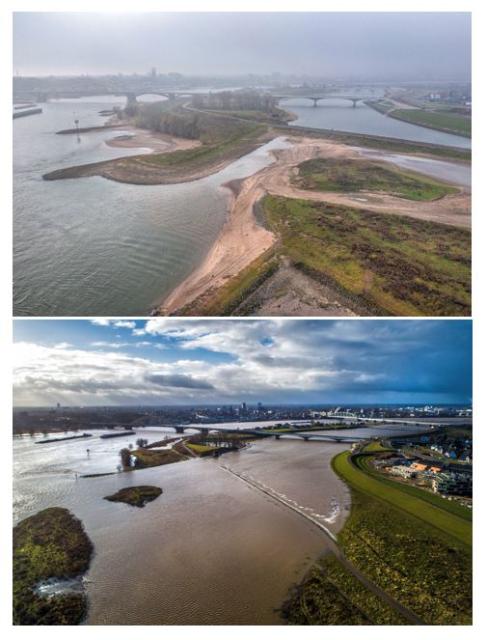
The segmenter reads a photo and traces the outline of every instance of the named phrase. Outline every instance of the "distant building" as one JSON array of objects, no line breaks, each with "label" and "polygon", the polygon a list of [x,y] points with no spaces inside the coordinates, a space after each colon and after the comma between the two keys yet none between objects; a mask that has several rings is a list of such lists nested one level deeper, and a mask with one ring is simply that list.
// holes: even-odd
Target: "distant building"
[{"label": "distant building", "polygon": [[442,473],[438,473],[432,482],[432,488],[435,493],[455,495],[468,496],[472,496],[472,476],[468,474],[449,472],[444,472]]},{"label": "distant building", "polygon": [[389,468],[391,474],[400,476],[407,479],[415,477],[417,472],[410,466],[404,465],[397,465]]}]

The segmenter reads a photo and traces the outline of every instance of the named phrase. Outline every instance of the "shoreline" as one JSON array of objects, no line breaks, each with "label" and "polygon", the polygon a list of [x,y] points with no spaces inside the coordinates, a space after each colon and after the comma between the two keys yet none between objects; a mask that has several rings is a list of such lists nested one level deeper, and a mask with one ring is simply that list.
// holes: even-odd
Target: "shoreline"
[{"label": "shoreline", "polygon": [[206,296],[210,296],[235,277],[253,262],[278,243],[278,238],[270,231],[261,226],[255,216],[254,208],[263,196],[267,194],[348,206],[377,212],[411,217],[449,225],[470,228],[470,194],[461,187],[459,193],[429,202],[410,201],[392,195],[363,192],[356,194],[310,191],[294,187],[291,182],[291,174],[301,162],[318,157],[338,157],[359,159],[363,157],[359,151],[345,144],[303,137],[299,138],[288,138],[292,145],[289,149],[270,151],[275,159],[274,163],[253,175],[238,181],[231,181],[221,186],[230,192],[228,216],[217,238],[202,263],[153,310],[152,315],[174,315],[188,305]]}]

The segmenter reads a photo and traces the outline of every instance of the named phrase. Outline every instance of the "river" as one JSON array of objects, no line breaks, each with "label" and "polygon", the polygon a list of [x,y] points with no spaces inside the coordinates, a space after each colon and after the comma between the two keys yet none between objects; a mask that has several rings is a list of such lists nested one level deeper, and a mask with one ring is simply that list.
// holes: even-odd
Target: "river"
[{"label": "river", "polygon": [[105,119],[97,113],[114,105],[107,96],[102,103],[86,99],[46,103],[42,115],[17,119],[14,125],[14,314],[20,316],[146,315],[201,262],[216,238],[226,217],[229,191],[220,187],[227,181],[249,176],[273,161],[267,151],[285,144],[279,139],[238,160],[216,174],[200,180],[184,184],[148,186],[121,184],[98,177],[48,182],[42,180],[42,175],[53,169],[134,154],[145,150],[111,148],[104,143],[122,131],[105,131],[82,134],[80,143],[72,135],[54,135],[57,130],[73,127],[73,119],[78,117],[81,127],[101,125]]},{"label": "river", "polygon": [[289,123],[293,125],[323,129],[330,129],[355,133],[382,136],[449,146],[471,148],[471,139],[423,127],[385,116],[362,102],[358,102],[354,109],[350,101],[337,98],[331,98],[320,101],[315,108],[311,101],[303,98],[291,99],[281,100],[279,104],[282,108],[296,115],[297,119]]},{"label": "river", "polygon": [[[116,183],[99,177],[43,182],[42,175],[50,170],[149,151],[145,149],[124,149],[109,147],[105,141],[123,132],[111,130],[82,134],[79,143],[74,135],[54,135],[59,129],[72,128],[75,117],[82,127],[101,125],[106,119],[97,112],[114,106],[118,99],[108,96],[72,100],[60,100],[43,105],[43,114],[14,120],[14,175],[14,278],[13,303],[15,316],[69,316],[112,315],[138,316],[147,315],[200,264],[214,242],[226,218],[229,193],[222,185],[228,181],[252,175],[272,162],[269,150],[286,146],[283,138],[278,138],[213,175],[203,179],[183,184],[147,186]],[[400,154],[381,154],[382,159],[466,186],[470,179],[470,168],[462,165],[434,160],[412,159]],[[384,117],[367,107],[359,106],[355,109],[343,106],[336,109],[351,123],[362,112],[399,126],[405,124]],[[447,144],[449,135],[406,124],[424,135],[444,136],[436,141]],[[328,113],[330,107],[302,107],[312,113]],[[382,129],[376,133],[392,135]],[[324,119],[321,126],[330,124]]]},{"label": "river", "polygon": [[[263,440],[255,442],[243,451],[229,453],[218,459],[196,459],[165,466],[95,478],[74,478],[74,472],[98,472],[114,468],[118,451],[137,436],[101,441],[97,432],[91,438],[47,444],[34,444],[43,436],[14,438],[14,521],[50,506],[67,507],[83,521],[96,550],[85,584],[90,603],[87,624],[279,624],[278,610],[290,587],[301,579],[313,561],[326,551],[329,544],[326,534],[310,522],[258,488],[271,489],[337,534],[346,519],[350,504],[349,491],[330,468],[330,459],[348,445],[317,442]],[[132,484],[153,484],[163,489],[163,495],[142,509],[105,501],[103,497]],[[248,483],[223,468],[229,468],[254,483]]]}]

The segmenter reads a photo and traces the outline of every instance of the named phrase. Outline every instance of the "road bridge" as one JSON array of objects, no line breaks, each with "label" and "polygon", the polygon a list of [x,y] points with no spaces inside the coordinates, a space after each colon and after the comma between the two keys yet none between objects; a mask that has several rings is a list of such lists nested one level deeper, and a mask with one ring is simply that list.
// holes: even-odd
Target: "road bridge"
[{"label": "road bridge", "polygon": [[358,102],[368,99],[371,96],[356,96],[340,94],[328,94],[324,95],[308,94],[294,94],[289,94],[285,95],[274,96],[278,101],[288,99],[296,99],[298,98],[310,100],[313,102],[313,107],[317,107],[319,102],[324,100],[337,99],[346,100],[351,102],[354,109]]}]

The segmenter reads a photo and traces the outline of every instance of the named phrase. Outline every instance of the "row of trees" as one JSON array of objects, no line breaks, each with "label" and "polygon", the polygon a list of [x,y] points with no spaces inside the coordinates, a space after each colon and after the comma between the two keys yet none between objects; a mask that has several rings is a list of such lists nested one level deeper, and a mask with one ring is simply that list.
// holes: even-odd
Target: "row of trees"
[{"label": "row of trees", "polygon": [[197,94],[193,96],[192,103],[194,108],[205,109],[230,110],[254,110],[268,112],[272,112],[276,106],[276,99],[269,94],[250,90],[244,91],[224,91],[216,93],[204,94]]},{"label": "row of trees", "polygon": [[198,139],[201,133],[200,118],[197,113],[184,113],[172,111],[171,112],[163,110],[159,104],[155,103],[154,104],[142,105],[138,105],[135,120],[137,126],[154,131],[189,139]]}]

